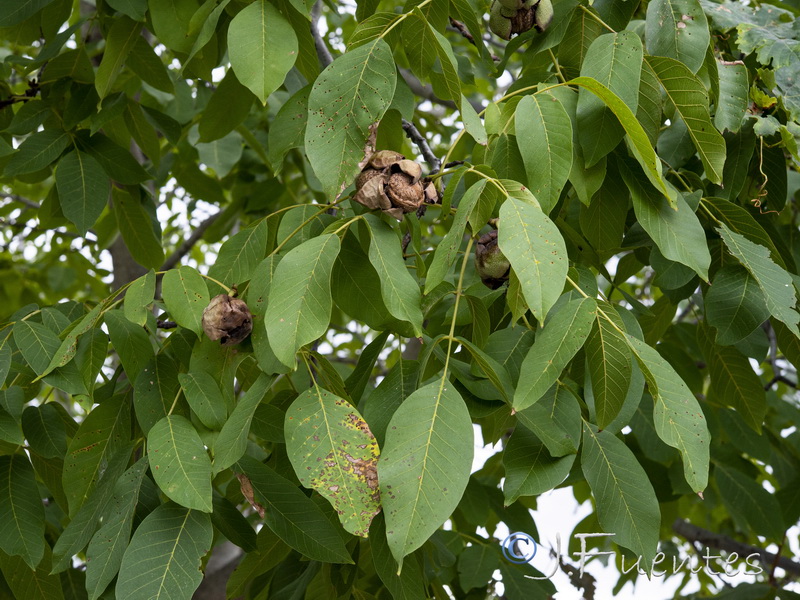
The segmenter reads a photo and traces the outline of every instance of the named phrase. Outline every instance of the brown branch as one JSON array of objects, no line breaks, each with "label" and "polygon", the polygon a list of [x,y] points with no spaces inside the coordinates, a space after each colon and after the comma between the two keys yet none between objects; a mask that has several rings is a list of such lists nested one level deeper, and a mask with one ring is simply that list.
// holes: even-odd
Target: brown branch
[{"label": "brown branch", "polygon": [[157,323],[157,328],[166,330],[169,329],[173,329],[178,327],[177,323],[173,321],[169,321],[157,320],[156,325]]},{"label": "brown branch", "polygon": [[159,270],[164,271],[169,270],[178,264],[182,258],[188,254],[192,248],[205,232],[217,219],[221,215],[221,211],[208,217],[196,227],[192,233],[166,260]]},{"label": "brown branch", "polygon": [[310,30],[314,41],[318,57],[323,69],[333,62],[333,57],[324,40],[319,32],[318,23],[322,10],[322,4],[321,0],[317,0],[312,9],[311,14]]},{"label": "brown branch", "polygon": [[441,168],[441,160],[437,158],[431,149],[425,137],[419,131],[413,123],[403,118],[402,126],[408,138],[416,144],[431,170],[429,174],[436,174]]},{"label": "brown branch", "polygon": [[712,548],[723,550],[743,556],[758,555],[761,562],[766,566],[774,564],[793,575],[800,575],[800,564],[786,557],[777,555],[758,547],[742,543],[723,535],[706,530],[681,519],[676,519],[672,527],[674,532],[692,543],[696,542]]},{"label": "brown branch", "polygon": [[23,204],[32,209],[38,210],[42,207],[38,203],[23,197],[16,194],[11,194],[0,192],[0,197],[9,200]]},{"label": "brown branch", "polygon": [[468,30],[465,24],[451,17],[450,16],[449,21],[451,26],[467,40],[473,45],[477,45],[475,40],[471,33]]}]

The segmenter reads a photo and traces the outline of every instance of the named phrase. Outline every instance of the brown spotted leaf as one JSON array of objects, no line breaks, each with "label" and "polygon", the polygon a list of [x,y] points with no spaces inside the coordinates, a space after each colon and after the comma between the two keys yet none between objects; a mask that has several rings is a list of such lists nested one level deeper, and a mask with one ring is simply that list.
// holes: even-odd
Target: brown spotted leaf
[{"label": "brown spotted leaf", "polygon": [[305,137],[305,148],[309,160],[328,197],[332,199],[338,196],[355,178],[366,155],[370,154],[369,141],[374,132],[375,125],[383,116],[393,99],[396,83],[396,70],[390,47],[380,37],[371,42],[347,52],[332,62],[316,80],[309,96],[309,114]]},{"label": "brown spotted leaf", "polygon": [[381,508],[377,477],[377,462],[380,451],[376,440],[365,421],[354,407],[345,400],[326,390],[315,386],[299,396],[286,413],[285,432],[288,454],[300,482],[305,486],[316,490],[333,505],[344,528],[349,532],[366,538],[371,521]]}]

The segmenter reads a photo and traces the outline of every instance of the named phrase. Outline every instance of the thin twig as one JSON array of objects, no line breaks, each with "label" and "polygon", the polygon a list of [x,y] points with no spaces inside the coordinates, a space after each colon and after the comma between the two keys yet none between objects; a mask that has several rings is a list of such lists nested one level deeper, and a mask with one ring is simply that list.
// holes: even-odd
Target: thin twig
[{"label": "thin twig", "polygon": [[9,194],[0,192],[0,197],[16,202],[23,204],[33,209],[38,210],[42,207],[39,204],[33,201],[23,197],[16,194]]},{"label": "thin twig", "polygon": [[321,0],[317,0],[312,9],[310,27],[319,60],[324,69],[333,62],[333,57],[324,40],[319,32],[318,25],[322,10],[322,4]]},{"label": "thin twig", "polygon": [[183,257],[187,255],[209,227],[217,220],[221,213],[221,211],[208,217],[195,228],[191,235],[168,257],[159,270],[165,271],[170,269],[177,265]]},{"label": "thin twig", "polygon": [[430,174],[436,174],[441,168],[441,161],[432,151],[425,137],[419,131],[413,123],[403,118],[402,126],[408,138],[414,142],[419,149],[430,169]]}]

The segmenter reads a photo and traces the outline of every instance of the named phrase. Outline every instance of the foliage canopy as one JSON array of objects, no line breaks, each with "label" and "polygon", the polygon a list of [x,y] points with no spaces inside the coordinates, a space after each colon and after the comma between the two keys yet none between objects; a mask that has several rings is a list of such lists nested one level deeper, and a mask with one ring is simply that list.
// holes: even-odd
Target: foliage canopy
[{"label": "foliage canopy", "polygon": [[[230,598],[546,598],[556,590],[533,566],[508,562],[493,534],[499,526],[536,537],[536,496],[563,486],[594,510],[574,531],[614,533],[590,539],[589,547],[662,564],[680,586],[707,596],[728,582],[705,571],[669,571],[672,560],[694,555],[697,542],[727,551],[786,549],[786,532],[800,517],[800,406],[795,392],[800,354],[798,191],[800,187],[800,2],[752,3],[699,0],[552,0],[553,22],[543,18],[548,4],[497,0],[359,0],[354,6],[308,0],[15,0],[0,5],[0,595],[25,599],[204,598],[219,577]],[[795,597],[781,587],[800,574],[800,563],[764,553],[760,573],[735,583],[742,598]],[[472,474],[474,431],[502,449]],[[494,19],[525,10],[531,28],[514,37]],[[562,566],[589,598],[596,582]],[[620,570],[616,589],[644,575]],[[227,571],[208,560],[232,552]]]}]

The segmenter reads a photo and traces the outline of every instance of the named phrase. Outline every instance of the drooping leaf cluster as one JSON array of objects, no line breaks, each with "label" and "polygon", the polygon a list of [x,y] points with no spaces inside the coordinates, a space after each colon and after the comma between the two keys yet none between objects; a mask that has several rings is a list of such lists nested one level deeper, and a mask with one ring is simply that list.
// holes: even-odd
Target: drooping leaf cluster
[{"label": "drooping leaf cluster", "polygon": [[[523,531],[536,538],[536,497],[560,486],[594,509],[574,531],[614,533],[614,538],[593,538],[594,547],[640,558],[645,571],[658,556],[685,558],[695,547],[672,529],[676,518],[757,548],[780,542],[800,516],[800,408],[794,393],[800,361],[797,195],[800,184],[800,7],[796,0],[755,6],[706,0],[555,0],[551,26],[501,41],[488,30],[488,3],[468,0],[359,0],[353,9],[309,0],[143,0],[0,2],[0,594],[21,599],[190,597],[213,573],[208,558],[234,546],[237,563],[225,585],[230,598],[548,598],[556,589],[535,568],[506,561],[494,531]],[[351,201],[355,181],[372,152],[386,149],[423,161],[440,199],[396,219]],[[219,294],[238,295],[249,307],[253,333],[239,345],[222,345],[206,336],[207,306]],[[492,230],[507,267],[487,280],[474,253]],[[769,563],[761,575],[741,585],[752,598],[772,597],[781,581]],[[669,573],[707,593],[720,585],[704,572]],[[472,473],[476,433],[500,450]],[[621,569],[616,589],[640,575]]]}]

